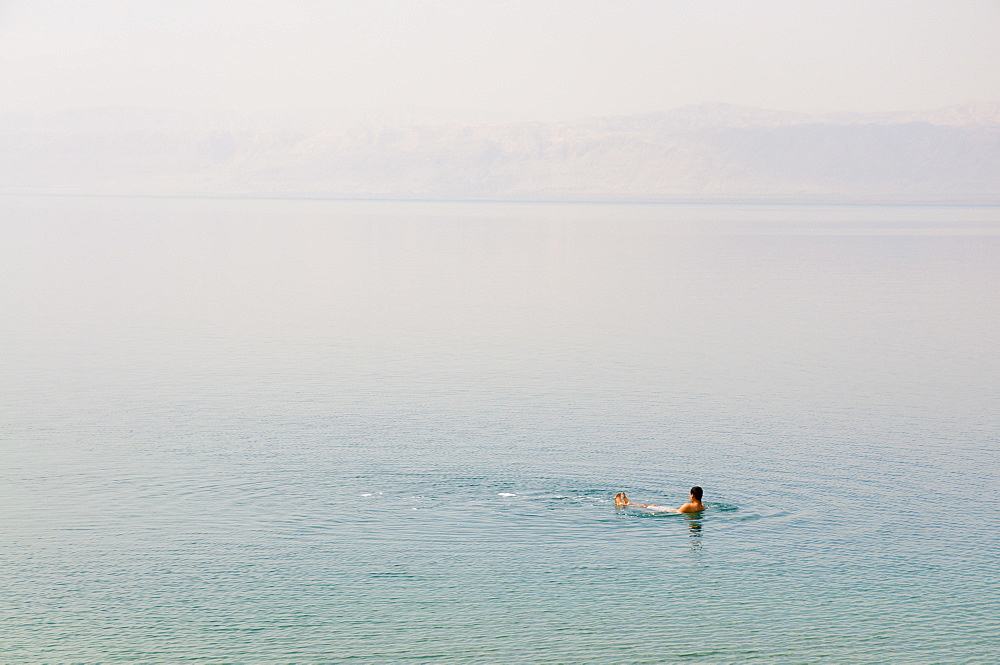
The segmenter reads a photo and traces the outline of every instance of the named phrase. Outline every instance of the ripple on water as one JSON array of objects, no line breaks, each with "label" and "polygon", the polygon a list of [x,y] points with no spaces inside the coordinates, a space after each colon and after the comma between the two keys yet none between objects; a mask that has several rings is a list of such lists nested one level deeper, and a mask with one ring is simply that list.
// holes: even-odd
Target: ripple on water
[{"label": "ripple on water", "polygon": [[[1000,268],[996,209],[988,207],[506,205],[8,197],[0,201],[6,234],[0,250],[4,307],[0,309],[0,494],[4,555],[0,560],[0,650],[4,662],[433,662],[437,663],[888,662],[992,662],[997,652],[996,443],[1000,334],[996,317]],[[678,505],[692,482],[705,487],[710,510],[698,516],[615,511],[612,498],[618,490],[647,503]]]}]

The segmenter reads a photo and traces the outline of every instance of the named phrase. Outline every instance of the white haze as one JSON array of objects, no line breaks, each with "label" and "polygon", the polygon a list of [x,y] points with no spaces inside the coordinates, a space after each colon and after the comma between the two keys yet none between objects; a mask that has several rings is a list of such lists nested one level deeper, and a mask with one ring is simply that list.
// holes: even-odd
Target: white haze
[{"label": "white haze", "polygon": [[929,110],[966,102],[1000,100],[1000,4],[996,0],[804,2],[800,0],[715,1],[699,0],[438,2],[433,0],[357,1],[96,0],[82,3],[61,0],[6,0],[0,4],[0,111],[42,111],[123,106],[201,112],[321,112],[333,116],[362,119],[420,113],[444,118],[488,120],[565,119],[662,111],[689,104],[716,102],[808,112]]}]

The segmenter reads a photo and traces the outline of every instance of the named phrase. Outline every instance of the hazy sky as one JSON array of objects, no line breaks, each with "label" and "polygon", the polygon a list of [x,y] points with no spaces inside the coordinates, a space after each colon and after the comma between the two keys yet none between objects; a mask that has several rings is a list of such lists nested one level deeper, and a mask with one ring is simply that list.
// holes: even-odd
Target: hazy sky
[{"label": "hazy sky", "polygon": [[504,118],[552,118],[654,111],[710,101],[803,111],[925,110],[973,100],[1000,101],[1000,0],[877,0],[825,2],[802,0],[529,0],[442,2],[430,0],[155,0],[0,0],[0,111],[115,106],[139,106],[199,110],[376,110],[415,107]]}]

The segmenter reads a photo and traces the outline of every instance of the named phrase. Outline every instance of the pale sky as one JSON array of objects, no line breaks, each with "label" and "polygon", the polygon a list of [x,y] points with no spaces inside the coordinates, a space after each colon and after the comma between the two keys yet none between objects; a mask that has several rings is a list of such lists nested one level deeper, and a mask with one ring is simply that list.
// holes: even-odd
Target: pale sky
[{"label": "pale sky", "polygon": [[346,1],[294,0],[0,0],[0,111],[129,106],[205,111],[389,110],[410,107],[497,118],[548,119],[658,111],[707,101],[801,111],[882,111],[927,110],[970,101],[1000,101],[1000,0],[879,0],[824,2],[801,0],[507,0],[494,2],[414,0]]}]

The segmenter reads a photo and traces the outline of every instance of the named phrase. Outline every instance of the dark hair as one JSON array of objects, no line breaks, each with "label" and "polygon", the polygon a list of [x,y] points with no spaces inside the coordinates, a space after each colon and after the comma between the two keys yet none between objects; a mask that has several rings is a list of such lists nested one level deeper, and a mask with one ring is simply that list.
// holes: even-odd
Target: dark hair
[{"label": "dark hair", "polygon": [[700,502],[702,498],[703,491],[700,486],[693,486],[690,491],[691,495],[698,501]]}]

